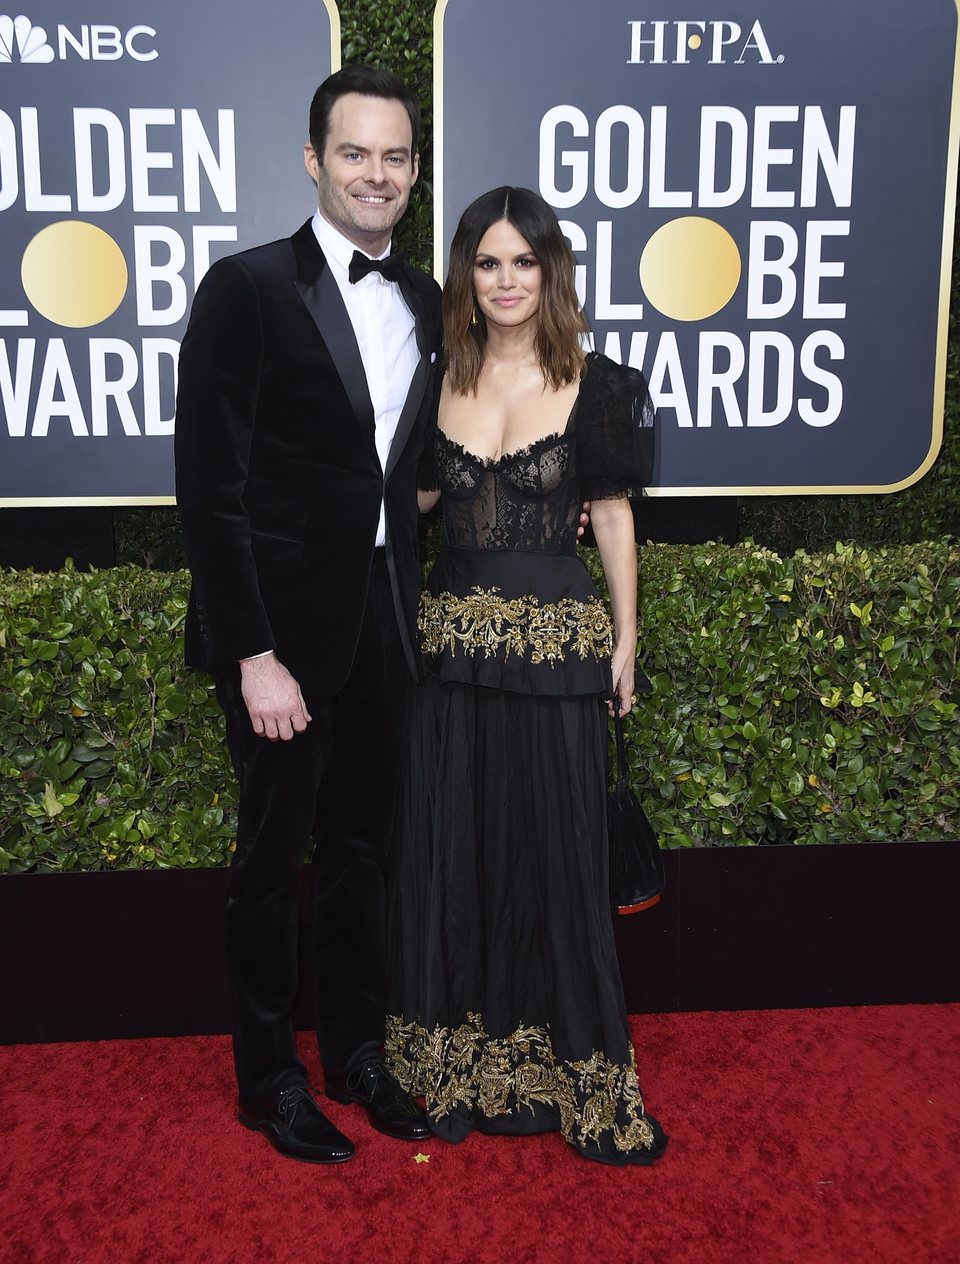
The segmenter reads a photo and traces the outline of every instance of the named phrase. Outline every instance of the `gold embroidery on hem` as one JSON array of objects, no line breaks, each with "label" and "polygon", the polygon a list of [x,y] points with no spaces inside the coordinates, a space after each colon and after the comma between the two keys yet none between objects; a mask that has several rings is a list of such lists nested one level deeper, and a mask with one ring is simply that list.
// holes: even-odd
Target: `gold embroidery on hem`
[{"label": "gold embroidery on hem", "polygon": [[595,597],[584,601],[566,597],[555,603],[542,603],[532,594],[509,599],[503,597],[499,588],[483,589],[477,585],[464,597],[447,592],[422,594],[418,622],[424,654],[439,654],[445,649],[455,656],[459,645],[468,653],[492,657],[502,648],[505,659],[512,653],[522,657],[528,653],[531,664],[562,662],[569,650],[583,660],[590,656],[607,657],[612,653],[612,623],[604,604]]},{"label": "gold embroidery on hem", "polygon": [[479,1110],[489,1118],[511,1114],[539,1103],[556,1107],[560,1116],[560,1132],[573,1145],[597,1145],[608,1135],[618,1152],[655,1148],[655,1136],[644,1110],[631,1049],[629,1064],[611,1062],[597,1050],[586,1061],[560,1062],[554,1056],[548,1028],[523,1026],[499,1040],[489,1037],[478,1014],[468,1013],[465,1023],[454,1029],[438,1027],[432,1031],[394,1016],[388,1016],[385,1049],[387,1066],[406,1091],[425,1096],[430,1117],[439,1120],[460,1106]]}]

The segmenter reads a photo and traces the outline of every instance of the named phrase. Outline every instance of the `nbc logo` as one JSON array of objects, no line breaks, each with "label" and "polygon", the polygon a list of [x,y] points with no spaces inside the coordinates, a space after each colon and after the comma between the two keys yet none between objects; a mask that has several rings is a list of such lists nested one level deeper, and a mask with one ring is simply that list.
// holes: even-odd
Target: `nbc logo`
[{"label": "nbc logo", "polygon": [[125,56],[142,63],[158,58],[158,50],[149,43],[158,35],[154,28],[138,24],[125,32],[113,25],[82,25],[75,31],[60,23],[55,30],[56,48],[47,42],[47,31],[22,14],[15,18],[2,14],[0,18],[0,64],[23,63],[49,63],[57,59],[61,61],[74,58],[84,61],[115,61]]},{"label": "nbc logo", "polygon": [[[48,63],[54,60],[54,50],[47,42],[46,32],[43,27],[33,25],[28,17],[20,15],[14,19],[6,15],[0,15],[0,63],[10,63],[17,60],[23,63]],[[16,46],[16,57],[13,51]]]}]

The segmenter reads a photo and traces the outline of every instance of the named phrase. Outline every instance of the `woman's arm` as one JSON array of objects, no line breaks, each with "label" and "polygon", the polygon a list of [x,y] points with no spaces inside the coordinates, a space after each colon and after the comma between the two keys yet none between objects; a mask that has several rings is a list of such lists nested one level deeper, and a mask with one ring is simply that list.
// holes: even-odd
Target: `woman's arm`
[{"label": "woman's arm", "polygon": [[440,491],[435,489],[429,491],[417,490],[417,496],[418,506],[420,514],[427,514],[435,507],[440,498]]},{"label": "woman's arm", "polygon": [[[633,514],[629,499],[623,498],[595,500],[592,505],[591,518],[609,592],[614,625],[614,645],[612,659],[613,690],[619,697],[621,715],[627,714],[632,707],[637,639],[636,604],[637,600],[637,564]],[[613,714],[612,702],[608,710]]]}]

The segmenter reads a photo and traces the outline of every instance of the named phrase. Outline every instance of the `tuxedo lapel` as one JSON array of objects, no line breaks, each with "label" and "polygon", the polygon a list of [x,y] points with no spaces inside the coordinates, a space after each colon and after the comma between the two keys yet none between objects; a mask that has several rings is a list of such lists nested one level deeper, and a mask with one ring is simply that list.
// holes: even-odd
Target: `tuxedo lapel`
[{"label": "tuxedo lapel", "polygon": [[335,365],[366,443],[376,455],[374,413],[358,344],[342,297],[308,221],[292,238],[299,272],[294,283],[316,326]]},{"label": "tuxedo lapel", "polygon": [[415,335],[420,356],[399,419],[384,472],[385,479],[389,476],[400,456],[420,409],[429,376],[431,350],[425,309],[419,293],[411,279],[409,265],[405,264],[399,283],[402,295],[414,318],[415,324]]}]

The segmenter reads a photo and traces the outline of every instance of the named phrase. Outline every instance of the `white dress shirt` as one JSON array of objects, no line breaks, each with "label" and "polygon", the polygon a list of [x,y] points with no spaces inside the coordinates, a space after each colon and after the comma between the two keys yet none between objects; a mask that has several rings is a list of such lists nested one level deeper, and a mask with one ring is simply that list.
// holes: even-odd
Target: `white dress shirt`
[{"label": "white dress shirt", "polygon": [[[313,216],[312,227],[341,293],[359,348],[374,413],[376,446],[381,466],[385,470],[400,415],[420,356],[415,337],[415,322],[397,283],[388,281],[379,273],[370,273],[355,284],[350,283],[348,273],[349,263],[357,247],[321,216],[318,209]],[[382,501],[375,544],[382,546],[385,542],[385,515]],[[390,247],[377,259],[390,254]]]}]

